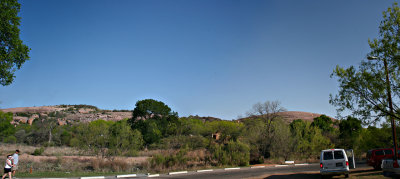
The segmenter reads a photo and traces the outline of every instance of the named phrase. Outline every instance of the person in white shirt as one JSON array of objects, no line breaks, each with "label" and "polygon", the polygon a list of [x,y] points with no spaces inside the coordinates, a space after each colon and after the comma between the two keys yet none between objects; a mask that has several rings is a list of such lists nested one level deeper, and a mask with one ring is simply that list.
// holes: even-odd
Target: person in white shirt
[{"label": "person in white shirt", "polygon": [[13,157],[13,165],[14,165],[11,170],[12,170],[12,175],[15,176],[15,174],[18,169],[19,155],[20,151],[19,150],[15,150],[17,151],[13,154],[12,159]]},{"label": "person in white shirt", "polygon": [[11,169],[13,166],[11,159],[12,161],[12,156],[10,155],[8,155],[6,161],[4,169],[4,176],[3,174],[2,179],[4,179],[7,174],[9,175],[9,179],[12,179],[12,174]]}]

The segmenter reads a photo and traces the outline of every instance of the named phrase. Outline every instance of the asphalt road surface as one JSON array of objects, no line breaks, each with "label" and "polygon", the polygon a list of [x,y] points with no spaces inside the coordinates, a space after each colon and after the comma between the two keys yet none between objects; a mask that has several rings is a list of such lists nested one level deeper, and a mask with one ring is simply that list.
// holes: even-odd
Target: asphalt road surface
[{"label": "asphalt road surface", "polygon": [[[186,174],[169,175],[165,174],[161,174],[158,178],[170,178],[181,179],[185,178],[196,179],[225,179],[248,178],[253,178],[276,179],[288,179],[286,178],[295,179],[301,179],[305,178],[310,179],[320,179],[319,170],[319,164],[310,164],[306,165],[294,166],[295,165],[277,167],[273,166],[268,166],[264,168],[253,168],[247,167],[233,170],[215,169],[212,171],[205,172],[201,172],[190,171]],[[364,163],[358,163],[355,170],[351,169],[350,171],[350,175],[363,174],[366,172],[372,172],[376,173],[380,171],[374,171],[372,167],[368,166]],[[147,178],[148,176],[144,174],[138,174],[137,178]],[[115,179],[115,176],[107,176],[103,179]],[[69,178],[72,179],[80,179],[78,178]],[[381,172],[377,175],[381,176]],[[29,178],[23,178],[26,179],[31,179]],[[37,177],[33,179],[38,179]]]},{"label": "asphalt road surface", "polygon": [[[180,178],[203,179],[205,178],[210,179],[221,179],[244,178],[265,178],[262,176],[271,175],[284,175],[283,178],[288,177],[288,174],[299,173],[319,172],[319,164],[309,164],[311,165],[296,166],[290,165],[292,166],[277,167],[273,166],[262,168],[242,168],[238,170],[226,170],[220,169],[208,172],[196,173],[198,172],[190,172],[186,174],[170,175],[160,175],[159,179],[160,178],[171,178],[182,179]],[[313,178],[317,176],[319,179],[319,174],[303,174],[305,178]],[[358,169],[363,168],[368,169],[372,168],[364,164],[357,164],[356,166]]]}]

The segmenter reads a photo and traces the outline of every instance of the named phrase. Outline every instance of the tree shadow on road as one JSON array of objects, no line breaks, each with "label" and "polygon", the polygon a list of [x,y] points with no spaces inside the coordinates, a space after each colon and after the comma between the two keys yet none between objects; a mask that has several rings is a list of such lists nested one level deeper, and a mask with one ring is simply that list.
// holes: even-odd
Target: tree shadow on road
[{"label": "tree shadow on road", "polygon": [[[265,179],[320,179],[321,177],[322,176],[318,173],[299,173],[297,174],[278,174],[269,176],[264,178]],[[350,178],[356,178],[354,179],[363,178],[369,179],[370,177],[371,179],[378,178],[384,178],[382,174],[382,171],[378,171],[371,169],[359,169],[350,172]],[[335,176],[331,178],[345,178],[344,174],[339,176]]]},{"label": "tree shadow on road", "polygon": [[265,179],[288,179],[286,178],[295,179],[320,179],[320,174],[283,174],[281,175],[274,175],[266,177]]}]

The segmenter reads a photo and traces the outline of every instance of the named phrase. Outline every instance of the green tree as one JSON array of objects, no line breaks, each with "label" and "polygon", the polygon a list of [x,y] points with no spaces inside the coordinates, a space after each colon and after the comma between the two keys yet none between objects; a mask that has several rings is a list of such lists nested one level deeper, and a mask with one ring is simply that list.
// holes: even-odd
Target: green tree
[{"label": "green tree", "polygon": [[148,120],[145,122],[146,126],[144,130],[144,139],[146,142],[146,143],[150,144],[158,142],[162,137],[162,133],[160,129],[155,120]]},{"label": "green tree", "polygon": [[265,127],[264,128],[264,132],[261,133],[261,139],[262,137],[260,148],[260,152],[263,157],[268,158],[270,157],[270,152],[272,137],[273,136],[272,131],[272,123],[277,120],[281,120],[281,116],[278,113],[286,111],[286,109],[282,107],[280,102],[278,101],[267,101],[263,103],[255,103],[249,113],[247,114],[249,117],[254,119],[259,118],[263,121]]},{"label": "green tree", "polygon": [[[330,77],[337,77],[339,84],[339,92],[335,95],[330,94],[330,103],[338,108],[338,113],[347,110],[352,111],[352,115],[367,123],[376,122],[381,118],[391,115],[400,120],[399,100],[400,96],[400,72],[400,60],[398,56],[399,52],[400,38],[400,10],[396,2],[394,5],[383,12],[383,19],[380,24],[379,29],[379,38],[371,40],[369,40],[369,45],[372,51],[367,55],[377,57],[381,60],[363,60],[358,68],[352,66],[345,68],[337,66]],[[393,99],[394,109],[395,113],[390,115],[388,103],[387,88],[385,69],[382,60],[386,61],[388,65],[388,71],[391,85],[390,87]]]},{"label": "green tree", "polygon": [[381,128],[378,128],[374,126],[370,126],[366,129],[361,130],[360,138],[360,149],[364,152],[366,152],[371,149],[376,148],[388,148],[393,147],[393,143],[391,129],[390,124],[383,124]]},{"label": "green tree", "polygon": [[179,126],[178,113],[174,112],[166,105],[162,102],[151,99],[146,99],[137,102],[134,110],[133,111],[133,117],[127,121],[131,125],[132,129],[137,129],[143,134],[143,138],[146,144],[150,144],[154,143],[159,142],[162,137],[166,137],[169,135],[177,135],[180,131]]},{"label": "green tree", "polygon": [[163,116],[176,115],[177,117],[177,113],[173,112],[171,112],[171,110],[167,105],[160,101],[158,101],[151,99],[144,99],[146,100],[141,100],[136,103],[135,108],[132,113],[133,114],[133,118],[131,118],[135,120],[138,118],[142,118],[146,119],[151,118],[155,116]]},{"label": "green tree", "polygon": [[339,129],[340,133],[339,138],[341,139],[342,143],[342,147],[345,148],[355,149],[356,146],[358,150],[359,142],[359,140],[360,134],[362,130],[361,121],[357,119],[350,116],[348,116],[346,120],[341,120],[340,124],[339,125]]},{"label": "green tree", "polygon": [[23,63],[27,60],[29,60],[29,53],[30,49],[24,44],[20,38],[20,30],[19,28],[21,19],[18,15],[21,6],[17,0],[1,0],[0,3],[0,65],[0,84],[4,86],[11,84],[15,78],[14,73],[17,69],[20,69]]},{"label": "green tree", "polygon": [[203,121],[199,119],[189,118],[183,117],[178,119],[180,120],[179,121],[178,134],[187,135],[200,135],[205,133],[206,132],[205,125]]},{"label": "green tree", "polygon": [[10,123],[12,120],[13,114],[11,113],[5,113],[1,111],[0,112],[0,141],[1,141],[10,136],[14,135],[15,131],[15,127]]},{"label": "green tree", "polygon": [[315,126],[312,126],[310,122],[306,122],[302,120],[298,119],[299,120],[294,120],[290,125],[291,130],[292,134],[292,138],[294,142],[293,147],[293,151],[301,155],[295,156],[298,158],[309,158],[313,156],[317,156],[318,154],[321,150],[333,147],[333,145],[329,139],[323,135],[321,129]]},{"label": "green tree", "polygon": [[75,130],[75,134],[76,138],[72,138],[70,142],[72,146],[82,148],[80,149],[85,149],[95,153],[100,156],[105,157],[107,154],[107,148],[109,147],[110,131],[110,127],[115,123],[112,121],[97,120],[89,123],[88,124],[84,123],[78,125]]},{"label": "green tree", "polygon": [[316,126],[317,127],[323,131],[326,132],[324,131],[328,132],[333,131],[332,123],[333,125],[333,123],[331,118],[325,115],[321,115],[321,116],[314,118],[312,123],[311,124],[312,126]]},{"label": "green tree", "polygon": [[263,137],[266,131],[265,126],[264,120],[257,118],[255,119],[247,119],[243,120],[244,128],[242,133],[242,137],[241,137],[243,141],[249,144],[250,150],[250,161],[252,164],[263,163],[264,159],[263,146],[265,138]]},{"label": "green tree", "polygon": [[289,160],[289,159],[293,153],[293,144],[294,144],[290,128],[289,124],[288,126],[284,121],[275,121],[272,125],[273,134],[271,148],[271,155],[277,158],[281,157],[285,159],[285,160]]},{"label": "green tree", "polygon": [[110,134],[109,143],[109,147],[113,153],[115,155],[119,155],[123,153],[123,152],[132,151],[134,152],[137,151],[143,147],[143,141],[142,134],[137,130],[132,130],[130,126],[128,125],[127,124],[127,120],[122,120],[115,123],[109,128]]},{"label": "green tree", "polygon": [[226,142],[232,140],[236,141],[240,135],[243,128],[243,125],[244,124],[231,121],[211,121],[213,122],[208,122],[205,124],[205,128],[209,131],[207,135],[210,136],[215,133],[220,133],[220,142]]}]

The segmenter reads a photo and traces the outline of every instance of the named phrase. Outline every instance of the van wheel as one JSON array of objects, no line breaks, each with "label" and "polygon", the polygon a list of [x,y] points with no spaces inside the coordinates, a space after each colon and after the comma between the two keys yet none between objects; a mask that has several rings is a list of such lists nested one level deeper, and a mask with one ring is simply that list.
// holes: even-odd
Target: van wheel
[{"label": "van wheel", "polygon": [[349,174],[345,174],[345,178],[349,178]]},{"label": "van wheel", "polygon": [[372,167],[374,167],[374,170],[381,170],[381,169],[380,165],[376,165]]},{"label": "van wheel", "polygon": [[382,173],[384,177],[389,177],[389,174],[388,173],[384,171],[383,173]]}]

